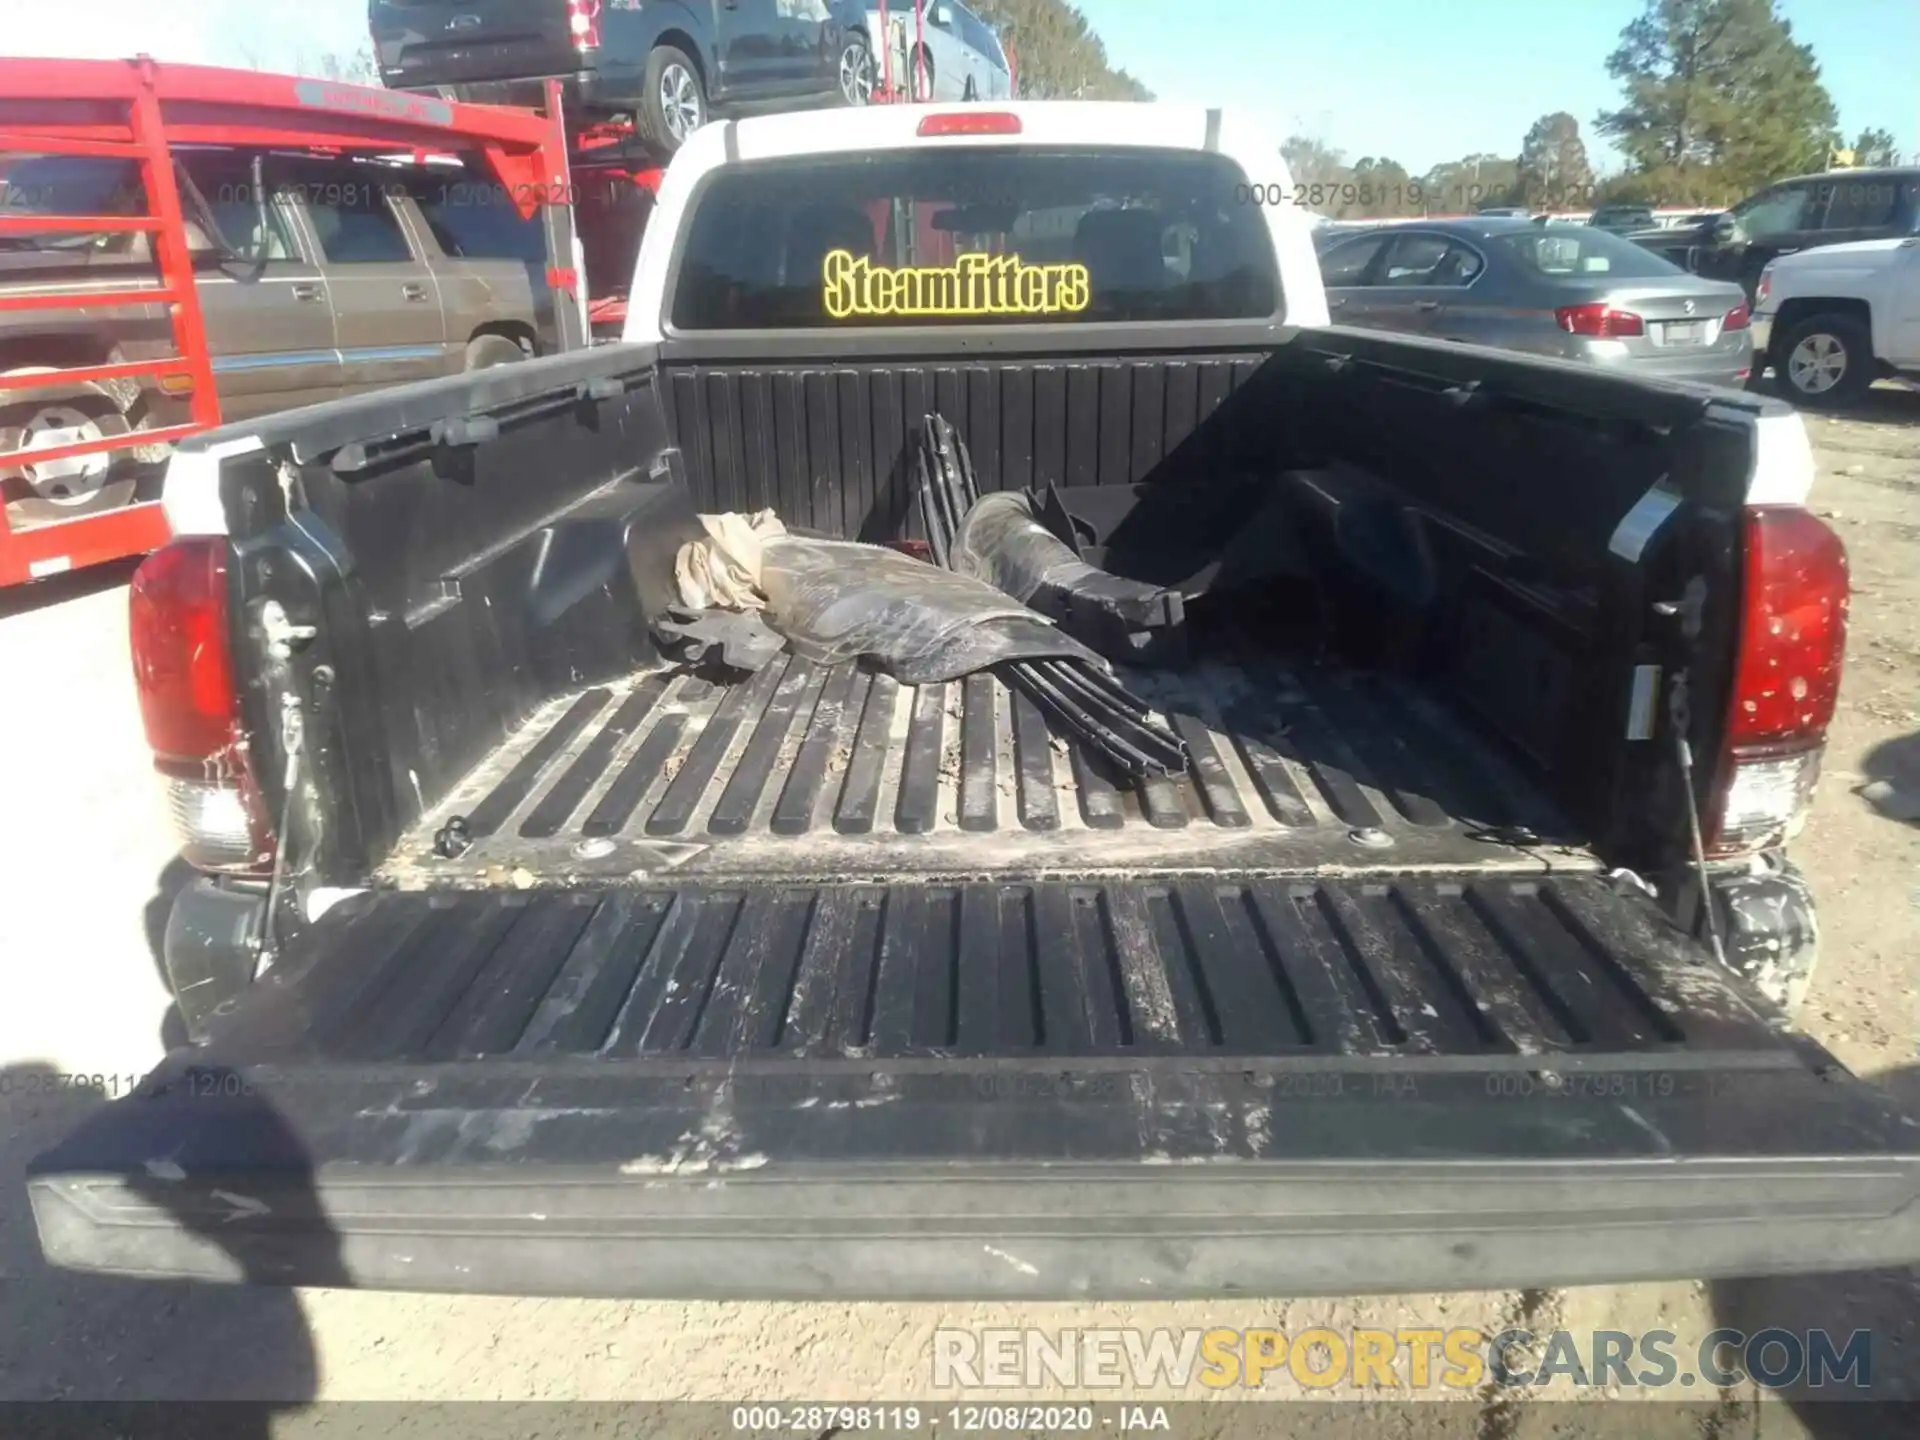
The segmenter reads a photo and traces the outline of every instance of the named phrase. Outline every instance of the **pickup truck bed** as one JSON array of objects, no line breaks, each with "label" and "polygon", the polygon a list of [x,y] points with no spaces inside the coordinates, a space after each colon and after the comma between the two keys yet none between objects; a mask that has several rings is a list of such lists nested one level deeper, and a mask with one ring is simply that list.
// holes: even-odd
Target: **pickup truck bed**
[{"label": "pickup truck bed", "polygon": [[[246,721],[269,785],[289,768],[280,721],[293,695],[305,720],[300,784],[283,799],[301,914],[268,969],[134,1099],[106,1107],[35,1163],[29,1187],[44,1249],[57,1264],[126,1274],[560,1295],[925,1298],[1351,1293],[1849,1269],[1920,1255],[1920,1127],[1800,1037],[1616,865],[1675,889],[1691,872],[1672,736],[1632,738],[1635,666],[1689,669],[1697,753],[1716,754],[1737,610],[1736,538],[1759,400],[1646,391],[1598,376],[1344,331],[1294,333],[1231,360],[1144,350],[1120,358],[748,359],[625,346],[306,413],[220,460]],[[710,512],[774,505],[799,526],[902,539],[907,509],[892,479],[911,417],[937,406],[963,426],[988,485],[1156,486],[1176,497],[1246,472],[1298,497],[1340,631],[1322,648],[1262,625],[1207,634],[1191,669],[1129,678],[1183,727],[1198,759],[1190,779],[1122,788],[1062,747],[991,678],[921,689],[785,660],[730,687],[666,669],[646,635],[668,501]],[[267,600],[316,633],[277,659],[259,640]],[[1706,597],[1683,632],[1655,607],[1690,588]],[[433,838],[459,815],[475,843],[446,860]]]}]

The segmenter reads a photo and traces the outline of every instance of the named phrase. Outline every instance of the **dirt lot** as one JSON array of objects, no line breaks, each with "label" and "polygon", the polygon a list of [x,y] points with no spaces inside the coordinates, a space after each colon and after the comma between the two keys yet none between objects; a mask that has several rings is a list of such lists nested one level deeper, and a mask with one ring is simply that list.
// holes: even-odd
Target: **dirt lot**
[{"label": "dirt lot", "polygon": [[[0,1312],[13,1319],[0,1336],[0,1399],[54,1397],[705,1399],[929,1397],[934,1325],[1411,1325],[1666,1327],[1695,1340],[1716,1325],[1875,1328],[1874,1391],[1888,1397],[1920,1394],[1920,1287],[1911,1273],[1705,1286],[1685,1283],[1558,1292],[1162,1305],[909,1306],[636,1304],[147,1286],[51,1273],[40,1263],[18,1188],[24,1160],[73,1114],[73,1103],[25,1099],[0,1094]],[[124,573],[78,583],[0,612],[0,671],[15,681],[0,720],[8,788],[1,837],[0,1076],[42,1069],[136,1076],[156,1059],[165,1001],[148,948],[170,846],[137,736],[123,635]],[[1882,388],[1860,418],[1809,421],[1821,466],[1814,504],[1851,547],[1856,594],[1846,687],[1815,815],[1796,851],[1819,890],[1826,960],[1808,1006],[1806,1025],[1858,1072],[1884,1078],[1920,1107],[1914,1066],[1920,917],[1920,396]],[[1717,1417],[1689,1417],[1687,1434],[1873,1434],[1833,1405],[1772,1406],[1735,1418],[1744,1394],[1728,1394]],[[1482,1435],[1529,1432],[1513,1402],[1470,1395]]]}]

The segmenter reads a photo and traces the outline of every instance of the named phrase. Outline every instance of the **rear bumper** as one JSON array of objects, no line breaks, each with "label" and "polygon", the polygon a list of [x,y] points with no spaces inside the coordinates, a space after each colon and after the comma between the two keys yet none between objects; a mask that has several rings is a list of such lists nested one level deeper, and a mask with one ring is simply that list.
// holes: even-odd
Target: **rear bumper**
[{"label": "rear bumper", "polygon": [[1620,342],[1586,341],[1575,358],[1635,379],[1665,380],[1733,387],[1743,386],[1756,360],[1754,345],[1746,344],[1731,348],[1714,347],[1691,354],[1650,355],[1627,352]]},{"label": "rear bumper", "polygon": [[622,93],[623,87],[597,70],[583,70],[548,76],[462,82],[440,85],[420,84],[400,75],[389,79],[388,84],[465,103],[527,108],[544,108],[547,79],[558,79],[561,84],[563,101],[571,108],[607,109],[634,102],[632,94]]},{"label": "rear bumper", "polygon": [[[1561,1094],[1492,1095],[1488,1078],[1406,1068],[1347,1073],[1339,1096],[1327,1070],[1253,1079],[1235,1072],[1063,1071],[1059,1067],[808,1079],[802,1092],[771,1076],[582,1078],[559,1070],[498,1077],[491,1099],[435,1077],[253,1080],[211,1071],[167,1095],[115,1104],[35,1166],[28,1187],[43,1246],[53,1264],[129,1276],[413,1290],[652,1298],[1035,1299],[1292,1295],[1532,1286],[1865,1269],[1920,1260],[1920,1154],[1783,1153],[1814,1124],[1854,1133],[1895,1119],[1853,1083],[1779,1073],[1567,1072]],[[1667,1073],[1677,1092],[1635,1102],[1581,1093],[1581,1086],[1664,1088]]]}]

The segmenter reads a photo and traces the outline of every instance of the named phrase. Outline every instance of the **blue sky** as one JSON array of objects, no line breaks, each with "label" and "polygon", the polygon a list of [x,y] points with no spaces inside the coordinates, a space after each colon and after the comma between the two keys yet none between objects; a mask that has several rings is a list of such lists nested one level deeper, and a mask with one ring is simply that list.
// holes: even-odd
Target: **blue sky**
[{"label": "blue sky", "polygon": [[[1595,113],[1618,105],[1619,88],[1604,69],[1621,29],[1644,8],[1641,0],[1186,0],[1079,0],[1115,60],[1164,98],[1204,101],[1260,111],[1282,130],[1314,135],[1356,159],[1367,154],[1391,156],[1415,173],[1473,152],[1516,154],[1528,126],[1543,113],[1566,109],[1588,133]],[[1871,124],[1890,129],[1904,153],[1920,148],[1920,90],[1905,59],[1920,50],[1920,5],[1913,0],[1786,0],[1782,7],[1799,40],[1812,43],[1848,136]]]},{"label": "blue sky", "polygon": [[[1223,104],[1260,112],[1280,131],[1310,133],[1349,153],[1388,155],[1415,171],[1476,151],[1513,154],[1532,121],[1550,110],[1567,109],[1588,129],[1595,113],[1616,103],[1619,92],[1603,68],[1622,26],[1642,9],[1641,0],[1185,0],[1078,0],[1116,59],[1164,98]],[[294,69],[329,50],[352,51],[365,35],[366,0],[0,0],[0,31],[7,54],[114,56],[145,50],[163,59]],[[1920,50],[1920,5],[1913,0],[1784,0],[1798,37],[1813,43],[1848,135],[1870,124],[1892,129],[1903,152],[1920,151],[1920,98],[1908,59]]]}]

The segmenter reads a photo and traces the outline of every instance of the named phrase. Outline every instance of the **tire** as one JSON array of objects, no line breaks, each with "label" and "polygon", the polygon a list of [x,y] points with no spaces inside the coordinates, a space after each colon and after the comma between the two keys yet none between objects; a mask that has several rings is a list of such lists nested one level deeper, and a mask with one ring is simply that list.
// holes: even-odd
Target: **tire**
[{"label": "tire", "polygon": [[864,107],[870,104],[876,81],[876,71],[870,47],[862,38],[856,36],[848,40],[842,47],[838,68],[841,105],[854,108]]},{"label": "tire", "polygon": [[686,53],[672,45],[660,45],[653,50],[646,61],[644,90],[634,114],[638,138],[647,146],[665,157],[675,153],[688,136],[712,115],[700,69]]},{"label": "tire", "polygon": [[1780,394],[1797,405],[1815,409],[1843,408],[1858,402],[1870,388],[1876,372],[1869,329],[1859,319],[1843,313],[1829,312],[1810,316],[1795,324],[1769,351]]},{"label": "tire", "polygon": [[[135,498],[136,478],[114,475],[125,464],[123,451],[97,457],[83,457],[80,462],[56,462],[57,473],[41,474],[35,466],[0,466],[0,492],[4,492],[6,517],[10,527],[20,528],[55,523],[121,508]],[[80,440],[127,433],[130,427],[120,405],[110,396],[90,388],[59,395],[41,395],[0,405],[0,453],[30,446],[34,434],[59,430],[76,431]],[[0,395],[4,394],[4,377],[0,377]]]},{"label": "tire", "polygon": [[529,358],[527,350],[520,342],[501,334],[487,333],[473,337],[466,348],[465,371],[471,373],[520,362]]}]

